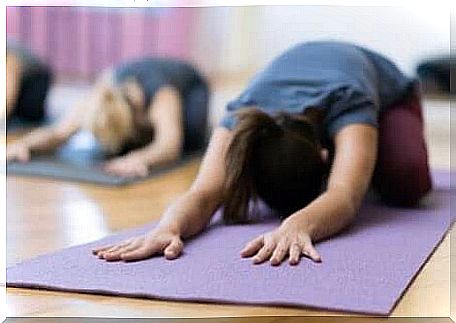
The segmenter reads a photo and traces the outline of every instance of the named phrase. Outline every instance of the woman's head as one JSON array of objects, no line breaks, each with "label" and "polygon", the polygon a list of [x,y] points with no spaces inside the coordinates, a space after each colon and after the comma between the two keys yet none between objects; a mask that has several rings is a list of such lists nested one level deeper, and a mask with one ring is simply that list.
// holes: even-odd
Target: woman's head
[{"label": "woman's head", "polygon": [[282,113],[273,117],[255,108],[248,108],[240,111],[237,116],[238,122],[233,131],[233,138],[227,152],[226,161],[227,176],[226,183],[226,194],[224,215],[225,221],[234,223],[245,221],[247,217],[249,200],[259,197],[283,216],[288,215],[304,206],[317,197],[320,191],[325,168],[320,151],[321,149],[312,125],[303,117]]},{"label": "woman's head", "polygon": [[125,99],[120,89],[112,86],[103,86],[95,89],[92,99],[93,101],[89,103],[85,121],[85,127],[94,134],[103,149],[110,153],[114,154],[120,152],[126,142],[130,140],[135,136],[133,115],[130,107],[128,103]]}]

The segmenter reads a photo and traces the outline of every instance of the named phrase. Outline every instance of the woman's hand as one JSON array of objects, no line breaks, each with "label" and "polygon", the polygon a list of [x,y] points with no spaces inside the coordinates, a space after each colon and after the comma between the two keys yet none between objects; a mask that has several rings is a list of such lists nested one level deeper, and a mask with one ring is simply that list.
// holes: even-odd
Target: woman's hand
[{"label": "woman's hand", "polygon": [[6,159],[7,161],[11,161],[28,162],[30,159],[31,154],[30,151],[29,147],[25,144],[19,141],[20,142],[10,143],[12,144],[7,144],[6,151]]},{"label": "woman's hand", "polygon": [[137,177],[146,177],[149,173],[149,167],[147,162],[144,157],[135,155],[127,155],[127,156],[115,158],[107,163],[104,168],[105,171],[110,174],[119,176],[132,178]]},{"label": "woman's hand", "polygon": [[309,233],[303,228],[295,223],[288,221],[284,221],[281,226],[274,230],[260,236],[249,242],[241,252],[242,257],[253,257],[253,264],[259,264],[269,260],[272,266],[280,265],[283,260],[288,256],[290,266],[299,264],[301,255],[304,255],[316,262],[321,262],[320,256],[314,247]]},{"label": "woman's hand", "polygon": [[135,261],[153,257],[151,256],[162,254],[169,260],[176,259],[182,252],[184,245],[179,235],[173,233],[168,231],[154,230],[143,236],[133,238],[114,244],[93,249],[92,252],[101,259],[108,261]]}]

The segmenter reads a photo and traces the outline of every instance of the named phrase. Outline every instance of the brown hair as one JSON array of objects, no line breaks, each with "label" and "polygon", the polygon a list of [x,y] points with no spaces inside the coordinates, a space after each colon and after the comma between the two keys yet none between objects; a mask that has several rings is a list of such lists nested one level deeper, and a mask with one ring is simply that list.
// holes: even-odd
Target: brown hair
[{"label": "brown hair", "polygon": [[226,157],[226,164],[227,176],[225,184],[224,220],[228,223],[239,223],[247,221],[250,201],[260,198],[282,216],[286,216],[308,204],[319,195],[324,174],[325,167],[320,154],[320,146],[312,125],[305,117],[281,113],[273,117],[255,108],[244,108],[236,114],[238,122],[233,131],[233,137],[228,149]]}]

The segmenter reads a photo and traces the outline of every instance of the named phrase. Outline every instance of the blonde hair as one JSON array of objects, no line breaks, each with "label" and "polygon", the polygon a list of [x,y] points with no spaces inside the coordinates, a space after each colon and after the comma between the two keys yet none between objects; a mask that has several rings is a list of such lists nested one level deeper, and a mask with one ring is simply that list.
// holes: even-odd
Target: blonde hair
[{"label": "blonde hair", "polygon": [[100,87],[96,87],[87,111],[84,124],[85,128],[94,134],[94,135],[99,142],[103,149],[112,154],[119,153],[126,142],[134,138],[135,134],[134,126],[133,115],[128,103],[122,94],[119,88],[112,86],[104,86]]}]

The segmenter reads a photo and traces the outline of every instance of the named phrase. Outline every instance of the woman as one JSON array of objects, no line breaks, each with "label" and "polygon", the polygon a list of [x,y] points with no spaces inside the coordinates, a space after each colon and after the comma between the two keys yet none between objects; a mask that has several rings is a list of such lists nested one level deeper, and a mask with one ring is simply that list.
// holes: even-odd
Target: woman
[{"label": "woman", "polygon": [[52,81],[52,73],[49,67],[28,50],[12,40],[7,40],[6,68],[6,111],[2,113],[2,117],[6,116],[7,122],[14,118],[28,122],[41,122],[45,117],[45,100]]},{"label": "woman", "polygon": [[150,167],[178,159],[182,152],[196,151],[203,148],[206,140],[208,93],[207,85],[203,77],[190,65],[181,61],[155,58],[147,58],[126,63],[114,69],[104,72],[98,79],[89,97],[85,99],[58,123],[49,127],[36,130],[15,143],[7,146],[7,160],[29,161],[31,153],[53,150],[63,144],[81,128],[91,131],[107,154],[113,157],[105,166],[106,171],[114,175],[129,177],[147,177]]},{"label": "woman", "polygon": [[[317,262],[322,260],[312,243],[336,234],[352,222],[371,181],[385,202],[404,206],[415,205],[431,188],[420,103],[415,82],[402,74],[389,60],[378,54],[352,44],[328,41],[299,44],[278,57],[253,79],[245,91],[235,100],[228,105],[228,114],[213,135],[199,173],[191,188],[175,203],[168,208],[159,224],[147,235],[116,244],[95,249],[94,254],[108,261],[127,261],[143,259],[159,253],[172,260],[182,252],[184,239],[197,234],[206,226],[217,207],[224,206],[224,220],[237,223],[248,220],[248,204],[251,199],[261,198],[284,219],[279,227],[252,240],[241,252],[242,257],[253,257],[253,263],[261,263],[269,260],[272,265],[278,265],[288,257],[289,264],[296,265],[303,254]],[[323,185],[327,174],[327,185]]]}]

